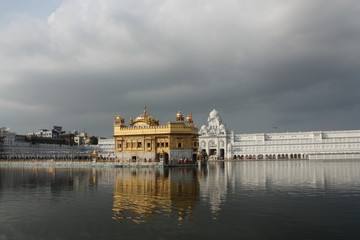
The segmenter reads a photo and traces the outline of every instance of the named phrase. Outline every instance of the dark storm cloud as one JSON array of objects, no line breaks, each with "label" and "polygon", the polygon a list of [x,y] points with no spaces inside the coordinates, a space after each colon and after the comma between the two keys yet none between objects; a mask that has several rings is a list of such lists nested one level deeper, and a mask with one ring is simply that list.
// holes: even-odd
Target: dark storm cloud
[{"label": "dark storm cloud", "polygon": [[186,114],[192,112],[198,125],[204,124],[211,108],[215,105],[229,127],[237,132],[270,132],[275,124],[285,131],[299,130],[358,129],[360,98],[357,92],[359,88],[360,34],[358,17],[360,10],[358,1],[261,1],[161,1],[137,3],[130,1],[77,1],[65,1],[46,22],[30,19],[19,19],[1,29],[0,41],[1,101],[1,124],[22,131],[31,131],[37,128],[50,127],[53,123],[65,125],[69,128],[86,129],[100,135],[110,134],[113,117],[119,112],[127,118],[138,116],[146,105],[151,114],[165,122],[172,120],[179,108]]}]

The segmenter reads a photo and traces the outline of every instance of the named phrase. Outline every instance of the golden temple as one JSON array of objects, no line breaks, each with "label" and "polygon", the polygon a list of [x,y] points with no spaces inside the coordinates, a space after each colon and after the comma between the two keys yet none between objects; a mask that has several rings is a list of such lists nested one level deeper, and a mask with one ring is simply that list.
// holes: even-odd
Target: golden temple
[{"label": "golden temple", "polygon": [[197,151],[199,146],[198,137],[198,129],[193,122],[192,114],[189,114],[186,120],[180,110],[176,115],[175,122],[169,122],[165,125],[160,125],[158,120],[150,115],[145,107],[144,112],[135,119],[130,118],[130,126],[125,126],[125,119],[119,115],[114,120],[115,153],[118,159],[145,162],[157,161],[166,164],[173,159],[187,159],[190,161],[195,161],[197,157]]}]

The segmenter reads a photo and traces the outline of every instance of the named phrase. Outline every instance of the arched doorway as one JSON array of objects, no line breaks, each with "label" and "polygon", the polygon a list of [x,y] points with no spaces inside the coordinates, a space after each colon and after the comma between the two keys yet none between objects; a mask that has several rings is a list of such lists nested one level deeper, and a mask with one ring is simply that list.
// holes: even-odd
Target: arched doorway
[{"label": "arched doorway", "polygon": [[163,161],[164,164],[168,164],[169,162],[169,154],[165,152],[163,150],[161,151],[157,154],[156,155],[156,159],[157,163],[159,161]]},{"label": "arched doorway", "polygon": [[209,150],[210,152],[209,154],[210,156],[213,155],[217,154],[217,150],[215,149],[211,149]]},{"label": "arched doorway", "polygon": [[165,152],[163,153],[163,157],[164,161],[163,159],[165,165],[168,165],[169,163],[169,154]]},{"label": "arched doorway", "polygon": [[225,155],[225,150],[224,149],[220,149],[220,159],[223,160]]}]

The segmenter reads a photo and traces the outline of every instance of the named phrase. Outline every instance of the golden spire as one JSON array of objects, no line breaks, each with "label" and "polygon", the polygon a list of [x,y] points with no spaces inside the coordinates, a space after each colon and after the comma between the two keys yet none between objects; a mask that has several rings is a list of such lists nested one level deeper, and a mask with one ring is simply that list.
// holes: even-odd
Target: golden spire
[{"label": "golden spire", "polygon": [[193,124],[193,120],[192,113],[191,113],[187,116],[186,121],[187,123],[192,124]]}]

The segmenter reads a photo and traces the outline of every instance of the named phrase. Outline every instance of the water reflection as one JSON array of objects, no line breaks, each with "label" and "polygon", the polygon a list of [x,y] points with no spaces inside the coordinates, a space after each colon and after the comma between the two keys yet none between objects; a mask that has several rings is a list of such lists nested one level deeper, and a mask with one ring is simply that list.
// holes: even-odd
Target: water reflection
[{"label": "water reflection", "polygon": [[200,196],[208,200],[212,214],[215,216],[221,211],[221,207],[228,199],[228,195],[244,195],[248,196],[252,194],[259,196],[266,194],[282,193],[301,196],[309,196],[315,194],[325,194],[331,192],[346,192],[349,194],[359,195],[360,187],[360,160],[354,160],[340,161],[339,160],[327,161],[261,161],[209,163],[208,168],[199,171],[201,189]]},{"label": "water reflection", "polygon": [[113,202],[114,219],[121,221],[128,220],[137,223],[143,223],[156,220],[156,218],[164,216],[169,217],[176,216],[177,220],[190,220],[195,208],[199,201],[200,186],[197,176],[197,170],[192,168],[188,169],[184,168],[180,169],[156,169],[151,168],[147,169],[120,169],[115,180],[114,203]]},{"label": "water reflection", "polygon": [[[169,222],[184,223],[194,220],[199,226],[203,226],[198,222],[221,219],[225,221],[238,220],[243,215],[243,225],[250,219],[259,220],[258,216],[272,217],[283,209],[285,204],[289,204],[289,211],[300,204],[307,203],[307,207],[300,211],[304,212],[323,207],[324,203],[332,203],[336,207],[336,202],[328,199],[337,199],[342,201],[360,198],[360,161],[334,161],[330,162],[296,161],[252,161],[247,162],[229,162],[211,163],[205,168],[184,168],[174,169],[140,168],[134,169],[58,168],[0,167],[0,223],[15,224],[31,224],[31,218],[25,221],[23,214],[24,209],[34,215],[42,212],[44,219],[53,219],[55,213],[57,217],[64,213],[63,218],[70,221],[67,214],[72,213],[74,220],[86,222],[90,219],[101,219],[118,225],[151,223],[170,224]],[[322,212],[329,212],[325,205]],[[342,202],[339,206],[351,205]],[[313,202],[316,198],[318,206]],[[94,220],[94,224],[100,224]]]},{"label": "water reflection", "polygon": [[227,173],[227,178],[233,179],[236,181],[230,181],[232,188],[236,188],[236,186],[241,186],[249,189],[256,188],[257,190],[261,189],[270,191],[276,189],[282,191],[286,191],[289,189],[301,188],[324,189],[331,187],[338,190],[343,188],[347,188],[351,185],[360,182],[360,161],[331,161],[325,162],[309,161],[303,160],[305,161],[296,161],[250,162],[234,164],[226,163]]},{"label": "water reflection", "polygon": [[45,168],[33,167],[6,167],[0,169],[0,189],[4,188],[11,189],[18,189],[18,188],[30,190],[49,189],[51,193],[57,195],[63,192],[76,191],[86,187],[97,186],[99,175],[101,175],[101,171],[89,168],[57,168],[51,167]]},{"label": "water reflection", "polygon": [[201,192],[200,194],[203,199],[207,199],[209,202],[209,206],[211,211],[214,216],[221,210],[221,206],[222,202],[226,199],[226,194],[227,196],[229,182],[231,175],[226,171],[230,168],[225,168],[225,162],[218,163],[214,162],[210,162],[207,168],[199,169],[199,176],[201,188]]}]

